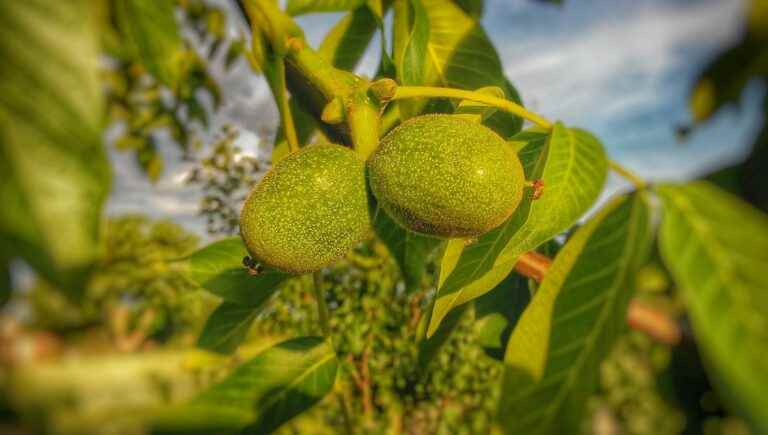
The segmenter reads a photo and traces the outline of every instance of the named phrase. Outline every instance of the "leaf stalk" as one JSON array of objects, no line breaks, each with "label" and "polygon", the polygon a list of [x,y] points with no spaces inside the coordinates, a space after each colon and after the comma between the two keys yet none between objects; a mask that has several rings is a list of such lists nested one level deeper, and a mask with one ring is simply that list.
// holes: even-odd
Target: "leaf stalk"
[{"label": "leaf stalk", "polygon": [[624,166],[613,160],[609,160],[609,166],[613,171],[627,180],[632,183],[637,190],[641,190],[648,186],[647,185],[646,181],[641,177],[629,169]]},{"label": "leaf stalk", "polygon": [[537,125],[546,129],[551,129],[553,125],[550,121],[540,115],[530,111],[518,104],[508,100],[473,91],[441,87],[415,86],[398,86],[395,91],[392,100],[398,100],[412,98],[450,98],[468,100],[485,104],[516,115],[528,120]]}]

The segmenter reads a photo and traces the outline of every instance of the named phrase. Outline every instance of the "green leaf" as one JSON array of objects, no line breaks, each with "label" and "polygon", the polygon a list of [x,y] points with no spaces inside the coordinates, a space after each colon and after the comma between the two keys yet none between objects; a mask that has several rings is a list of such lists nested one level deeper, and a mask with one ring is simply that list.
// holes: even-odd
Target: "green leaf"
[{"label": "green leaf", "polygon": [[[481,123],[494,114],[497,110],[495,107],[469,100],[461,100],[453,113],[458,116],[473,122]],[[504,90],[498,87],[492,86],[475,90],[475,92],[498,98],[505,98]]]},{"label": "green leaf", "polygon": [[424,317],[419,327],[419,346],[418,361],[420,370],[424,371],[449,339],[467,311],[474,305],[474,328],[477,334],[479,343],[488,355],[500,361],[502,360],[507,340],[520,315],[530,299],[530,292],[527,279],[519,275],[511,274],[495,288],[477,299],[473,303],[464,304],[451,311],[443,320],[439,329],[431,336],[427,338],[425,334],[426,328],[429,323],[429,316]]},{"label": "green leaf", "polygon": [[513,137],[511,146],[522,147],[518,153],[528,180],[543,180],[545,193],[535,201],[527,194],[511,218],[498,228],[482,236],[474,243],[464,248],[464,241],[453,240],[448,243],[441,265],[438,297],[428,332],[429,336],[438,328],[442,319],[451,309],[483,294],[496,286],[512,271],[519,256],[526,251],[532,250],[570,227],[587,211],[597,198],[604,184],[607,173],[607,160],[602,145],[594,136],[583,130],[567,128],[558,121],[550,133],[538,128],[531,129]]},{"label": "green leaf", "polygon": [[[757,28],[747,28],[739,42],[719,53],[717,57],[700,72],[690,96],[689,105],[695,122],[701,122],[707,120],[721,108],[729,104],[738,102],[746,85],[753,79],[768,76],[768,45],[765,40],[758,35]],[[754,5],[761,3],[755,0]]]},{"label": "green leaf", "polygon": [[407,35],[406,34],[403,44],[402,58],[396,61],[398,78],[401,85],[418,85],[425,84],[425,80],[424,76],[428,63],[428,48],[430,37],[430,23],[429,18],[421,0],[411,0],[407,3],[411,6],[407,17],[411,22]]},{"label": "green leaf", "polygon": [[[521,131],[523,124],[523,119],[503,111],[497,111],[482,123],[492,129],[505,138],[510,138]],[[504,81],[504,89],[506,98],[518,104],[523,105],[522,100],[517,90],[511,82],[505,76]]]},{"label": "green leaf", "polygon": [[180,268],[186,277],[207,290],[219,296],[225,300],[250,307],[258,307],[270,296],[274,293],[282,282],[291,276],[272,269],[262,270],[258,275],[252,276],[243,264],[243,259],[248,253],[240,237],[231,237],[213,243],[192,254],[184,260]]},{"label": "green leaf", "polygon": [[364,5],[366,0],[288,0],[286,10],[287,13],[293,16],[310,13],[325,12],[335,12],[352,10]]},{"label": "green leaf", "polygon": [[239,367],[222,382],[204,392],[187,404],[172,409],[160,416],[155,423],[153,433],[202,434],[229,433],[268,434],[295,416],[311,407],[326,395],[334,385],[338,363],[331,344],[319,337],[301,337],[282,342],[268,349]]},{"label": "green leaf", "polygon": [[686,184],[660,186],[658,190],[663,202],[663,218],[660,231],[660,247],[663,259],[679,288],[686,303],[696,337],[704,358],[720,391],[731,403],[735,411],[744,413],[755,427],[755,433],[768,433],[768,371],[766,367],[768,356],[768,284],[764,273],[768,268],[768,217],[735,197],[706,182],[694,182]]},{"label": "green leaf", "polygon": [[360,7],[345,15],[339,22],[337,22],[322,42],[318,50],[319,54],[331,63],[334,67],[349,71],[353,70],[361,58],[369,44],[377,27],[376,17],[368,7]]},{"label": "green leaf", "polygon": [[[419,334],[418,363],[419,369],[423,374],[443,346],[447,342],[465,314],[471,306],[471,304],[465,304],[452,311],[445,317],[442,328],[430,337],[425,336],[422,327]],[[429,319],[425,319],[428,323]]]},{"label": "green leaf", "polygon": [[535,295],[523,313],[508,343],[505,356],[505,369],[498,415],[506,433],[547,434],[568,433],[578,426],[588,398],[596,384],[602,360],[607,357],[614,343],[625,326],[626,312],[633,291],[635,274],[648,255],[652,241],[650,210],[644,192],[616,198],[578,230],[557,255]]},{"label": "green leaf", "polygon": [[9,252],[22,257],[44,278],[75,296],[82,290],[91,268],[99,255],[99,238],[102,208],[110,188],[111,175],[108,159],[102,143],[103,102],[99,75],[99,54],[95,12],[91,1],[52,2],[31,0],[16,2],[0,2],[0,55],[5,65],[0,71],[0,195],[3,205],[0,209],[0,236],[10,245]]},{"label": "green leaf", "polygon": [[[501,62],[496,50],[479,22],[451,0],[418,0],[426,13],[427,31],[419,31],[418,26],[424,25],[417,10],[412,22],[412,37],[413,54],[406,49],[402,59],[395,59],[400,81],[405,85],[416,85],[439,86],[470,90],[491,86],[495,86],[504,90],[507,98],[519,103],[519,95],[504,75]],[[508,137],[520,131],[523,119],[505,112],[498,111],[487,124],[504,137]],[[425,48],[422,40],[425,36],[428,40]],[[401,74],[400,69],[407,69]]]},{"label": "green leaf", "polygon": [[383,77],[396,78],[395,65],[388,51],[387,34],[385,20],[385,14],[389,6],[388,2],[385,3],[384,0],[366,0],[367,7],[373,14],[376,21],[379,32],[380,48],[380,60],[377,73],[375,77],[379,78]]},{"label": "green leaf", "polygon": [[197,346],[212,351],[225,354],[233,352],[245,339],[253,322],[260,311],[259,307],[254,307],[226,301],[223,301],[209,317],[198,340]]},{"label": "green leaf", "polygon": [[441,240],[425,236],[408,231],[393,221],[381,208],[377,208],[374,214],[374,230],[379,239],[384,242],[390,253],[396,261],[403,275],[406,284],[406,288],[410,290],[417,289],[421,282],[425,267],[437,247],[441,244]]},{"label": "green leaf", "polygon": [[452,0],[467,13],[471,16],[477,19],[481,17],[483,12],[484,6],[484,0]]},{"label": "green leaf", "polygon": [[[510,274],[497,286],[474,301],[476,314],[475,327],[478,337],[478,341],[488,355],[499,360],[503,359],[509,337],[523,311],[530,301],[531,297],[531,289],[527,278],[517,274]],[[441,330],[446,327],[442,325]]]},{"label": "green leaf", "polygon": [[[291,114],[293,118],[299,143],[302,147],[308,145],[313,135],[317,129],[317,123],[314,118],[302,108],[295,98],[290,98],[289,103]],[[290,154],[289,145],[285,136],[282,120],[277,130],[272,152],[271,157],[271,163],[273,166]]]},{"label": "green leaf", "polygon": [[181,78],[184,54],[184,48],[175,17],[175,2],[169,1],[143,0],[115,0],[113,4],[117,22],[125,43],[153,76],[159,81],[173,88],[177,86]]}]

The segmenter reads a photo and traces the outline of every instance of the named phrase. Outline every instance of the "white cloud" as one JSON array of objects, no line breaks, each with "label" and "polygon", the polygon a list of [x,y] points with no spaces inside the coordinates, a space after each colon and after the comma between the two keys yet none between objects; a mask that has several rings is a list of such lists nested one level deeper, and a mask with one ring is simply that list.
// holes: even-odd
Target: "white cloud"
[{"label": "white cloud", "polygon": [[[594,23],[583,29],[550,28],[551,32],[536,31],[523,45],[509,44],[500,49],[508,75],[521,90],[525,99],[538,109],[554,117],[578,122],[588,114],[591,118],[619,116],[624,113],[648,107],[665,100],[663,77],[672,72],[689,68],[697,49],[703,47],[710,50],[735,38],[743,5],[739,1],[727,1],[690,3],[683,7],[654,3],[634,8],[621,14],[596,18]],[[562,14],[585,12],[575,7],[563,9]],[[569,20],[566,15],[561,22]]]}]

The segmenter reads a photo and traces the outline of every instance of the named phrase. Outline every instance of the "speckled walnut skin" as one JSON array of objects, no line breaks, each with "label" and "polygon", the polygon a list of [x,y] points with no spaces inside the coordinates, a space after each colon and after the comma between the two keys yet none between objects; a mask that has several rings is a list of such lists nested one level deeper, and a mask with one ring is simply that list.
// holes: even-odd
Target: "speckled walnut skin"
[{"label": "speckled walnut skin", "polygon": [[368,160],[368,174],[372,192],[383,207],[398,223],[413,231],[439,237],[476,237],[500,225],[511,215],[521,200],[524,187],[524,175],[521,163],[512,148],[497,134],[483,125],[449,115],[424,115],[408,120],[388,134]]},{"label": "speckled walnut skin", "polygon": [[290,273],[300,274],[317,270],[341,257],[357,243],[367,237],[371,230],[370,223],[364,161],[352,150],[338,145],[316,145],[307,147],[283,159],[270,170],[248,196],[240,215],[240,232],[250,254],[262,264]]}]

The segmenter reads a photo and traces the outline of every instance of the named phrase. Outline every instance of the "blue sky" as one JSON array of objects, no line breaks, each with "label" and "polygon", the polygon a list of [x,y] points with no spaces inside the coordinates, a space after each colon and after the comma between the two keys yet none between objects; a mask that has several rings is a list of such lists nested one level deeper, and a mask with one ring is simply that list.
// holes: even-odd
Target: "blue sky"
[{"label": "blue sky", "polygon": [[[500,54],[507,75],[518,88],[526,105],[550,118],[588,129],[602,139],[611,157],[653,180],[687,179],[742,159],[754,135],[759,119],[758,105],[763,89],[752,85],[746,91],[740,108],[728,108],[681,143],[674,137],[675,126],[689,121],[687,94],[698,70],[720,49],[738,38],[744,3],[738,0],[566,0],[562,7],[526,0],[487,0],[483,23]],[[190,164],[180,161],[180,156],[172,145],[162,148],[169,163],[162,179],[154,187],[139,173],[128,155],[112,153],[116,176],[114,192],[108,207],[110,213],[138,212],[177,219],[190,229],[202,232],[205,224],[196,214],[200,191],[181,185]],[[250,154],[263,155],[269,144],[259,143],[257,131],[276,127],[277,114],[263,79],[256,77],[243,62],[227,73],[217,68],[216,74],[224,89],[226,104],[215,116],[213,130],[227,122],[241,128],[240,146]],[[338,14],[321,14],[299,19],[311,42],[317,44],[325,31],[339,18]],[[374,44],[363,60],[360,70],[371,75],[376,64],[378,44]],[[612,176],[606,194],[621,188],[621,182]]]}]

